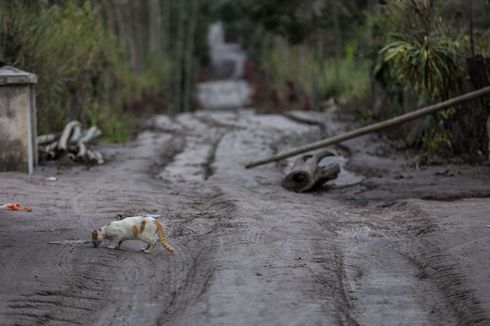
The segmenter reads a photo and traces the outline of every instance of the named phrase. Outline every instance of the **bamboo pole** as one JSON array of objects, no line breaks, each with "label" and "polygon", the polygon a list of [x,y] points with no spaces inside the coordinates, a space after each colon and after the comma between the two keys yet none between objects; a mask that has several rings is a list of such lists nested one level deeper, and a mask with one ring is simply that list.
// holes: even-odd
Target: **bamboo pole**
[{"label": "bamboo pole", "polygon": [[390,119],[366,126],[332,137],[303,146],[281,153],[246,163],[245,168],[250,168],[276,161],[317,149],[335,144],[367,134],[376,131],[401,124],[459,104],[470,101],[483,96],[490,94],[490,86],[483,88],[427,107],[426,107]]}]

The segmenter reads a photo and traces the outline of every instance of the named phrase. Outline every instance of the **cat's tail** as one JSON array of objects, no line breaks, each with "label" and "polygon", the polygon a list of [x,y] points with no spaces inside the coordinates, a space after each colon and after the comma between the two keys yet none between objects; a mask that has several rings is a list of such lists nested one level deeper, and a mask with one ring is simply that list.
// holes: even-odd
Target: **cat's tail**
[{"label": "cat's tail", "polygon": [[170,255],[173,255],[174,254],[174,250],[169,244],[167,241],[162,225],[156,220],[152,220],[155,225],[156,226],[159,237],[159,239],[163,247],[168,251]]}]

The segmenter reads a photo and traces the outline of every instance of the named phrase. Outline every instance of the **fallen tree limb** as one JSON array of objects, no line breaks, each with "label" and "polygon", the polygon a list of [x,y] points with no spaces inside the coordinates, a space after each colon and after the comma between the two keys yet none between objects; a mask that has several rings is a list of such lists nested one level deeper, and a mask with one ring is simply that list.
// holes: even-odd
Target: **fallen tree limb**
[{"label": "fallen tree limb", "polygon": [[74,127],[72,134],[70,138],[70,142],[78,142],[82,134],[82,130],[81,126],[78,126],[78,125]]},{"label": "fallen tree limb", "polygon": [[87,148],[84,142],[79,142],[78,145],[78,152],[76,156],[79,159],[83,162],[85,159],[87,151]]},{"label": "fallen tree limb", "polygon": [[94,139],[101,135],[101,130],[96,127],[97,126],[92,126],[86,131],[78,141],[80,143],[88,143]]},{"label": "fallen tree limb", "polygon": [[42,145],[50,143],[56,140],[57,136],[56,134],[46,134],[37,137],[37,143],[38,145]]},{"label": "fallen tree limb", "polygon": [[66,151],[67,145],[67,143],[69,139],[73,129],[77,127],[81,127],[81,123],[77,121],[70,121],[65,127],[60,138],[58,148],[62,151]]},{"label": "fallen tree limb", "polygon": [[319,166],[319,162],[326,156],[335,156],[332,152],[325,150],[315,154],[307,154],[300,157],[296,160],[291,169],[283,181],[283,187],[290,191],[300,192],[304,192],[311,189],[316,186],[322,185],[328,180],[336,178],[340,171],[340,167],[338,163],[333,163],[326,166]]},{"label": "fallen tree limb", "polygon": [[335,144],[367,134],[372,132],[377,131],[404,123],[430,114],[462,103],[467,102],[486,95],[490,94],[490,86],[484,88],[423,108],[415,111],[404,114],[400,116],[350,131],[340,135],[332,137],[303,146],[281,153],[246,163],[245,168],[250,168],[290,157],[310,151]]}]

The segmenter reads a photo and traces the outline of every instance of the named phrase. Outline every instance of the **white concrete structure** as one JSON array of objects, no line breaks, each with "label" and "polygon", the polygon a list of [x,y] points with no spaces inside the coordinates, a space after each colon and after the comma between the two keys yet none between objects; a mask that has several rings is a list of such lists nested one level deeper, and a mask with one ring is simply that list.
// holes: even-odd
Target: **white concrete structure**
[{"label": "white concrete structure", "polygon": [[0,67],[0,171],[25,171],[32,175],[34,166],[37,166],[37,145],[36,140],[37,136],[35,95],[34,86],[37,82],[37,76],[9,66]]}]

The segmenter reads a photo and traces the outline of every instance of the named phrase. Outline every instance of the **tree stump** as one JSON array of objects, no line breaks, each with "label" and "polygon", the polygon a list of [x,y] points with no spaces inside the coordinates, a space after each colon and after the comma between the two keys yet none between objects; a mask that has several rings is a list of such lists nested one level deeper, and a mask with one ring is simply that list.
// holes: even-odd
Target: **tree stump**
[{"label": "tree stump", "polygon": [[334,156],[334,153],[325,150],[314,154],[310,154],[304,155],[298,158],[293,165],[290,171],[283,180],[283,187],[290,191],[299,192],[304,192],[313,188],[316,186],[322,186],[327,180],[335,179],[340,171],[340,167],[338,163],[332,163],[325,166],[319,166],[319,162],[325,157],[330,156]]}]

